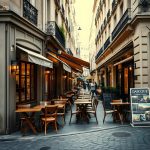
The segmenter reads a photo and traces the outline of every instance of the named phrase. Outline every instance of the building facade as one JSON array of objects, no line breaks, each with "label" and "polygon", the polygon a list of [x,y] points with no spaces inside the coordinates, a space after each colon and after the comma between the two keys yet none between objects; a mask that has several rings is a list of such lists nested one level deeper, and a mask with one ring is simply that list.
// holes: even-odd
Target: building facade
[{"label": "building facade", "polygon": [[[0,71],[1,69],[0,82],[1,87],[0,94],[1,99],[0,102],[0,134],[11,133],[16,129],[16,115],[15,111],[18,104],[24,104],[29,103],[32,105],[38,104],[41,101],[46,100],[50,100],[55,97],[59,96],[70,90],[72,87],[73,77],[74,73],[78,72],[82,72],[82,68],[85,64],[85,66],[89,67],[88,63],[81,60],[77,60],[73,55],[75,49],[74,40],[73,34],[70,29],[73,28],[73,22],[71,9],[72,1],[64,0],[23,0],[19,1],[11,0],[0,0],[0,48],[1,46],[0,55]],[[80,65],[76,63],[77,61]]]},{"label": "building facade", "polygon": [[116,87],[120,92],[121,96],[124,100],[129,99],[130,92],[130,88],[137,87],[150,87],[150,69],[149,65],[150,55],[149,51],[150,37],[149,35],[150,31],[150,2],[147,0],[139,1],[141,0],[95,0],[96,5],[95,20],[96,32],[96,36],[95,40],[97,53],[95,58],[98,78],[98,82],[103,86],[112,87]]}]

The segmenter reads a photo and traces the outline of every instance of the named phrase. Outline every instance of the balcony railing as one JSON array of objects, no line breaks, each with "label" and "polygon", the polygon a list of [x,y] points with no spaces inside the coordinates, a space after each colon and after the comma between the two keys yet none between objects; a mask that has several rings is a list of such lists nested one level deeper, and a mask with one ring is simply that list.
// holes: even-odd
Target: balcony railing
[{"label": "balcony railing", "polygon": [[118,23],[112,33],[112,40],[116,37],[123,28],[128,22],[131,18],[131,9],[127,9],[123,15]]},{"label": "balcony railing", "polygon": [[38,11],[35,7],[31,4],[30,3],[28,0],[23,0],[23,17],[24,17],[28,20],[35,25],[37,25]]},{"label": "balcony railing", "polygon": [[103,53],[104,47],[101,47],[101,48],[97,54],[95,58],[95,60],[97,60],[99,56]]},{"label": "balcony railing", "polygon": [[95,60],[99,58],[98,57],[102,55],[102,54],[108,47],[110,43],[110,37],[108,37],[108,38],[101,49],[100,49],[95,58]]},{"label": "balcony railing", "polygon": [[104,44],[104,50],[106,50],[110,43],[110,37],[108,37],[108,38]]},{"label": "balcony railing", "polygon": [[73,54],[70,48],[66,48],[66,51],[68,54],[73,56]]},{"label": "balcony railing", "polygon": [[47,35],[51,35],[55,37],[56,37],[56,38],[61,44],[65,49],[65,39],[64,35],[63,35],[55,21],[49,21],[47,25]]}]

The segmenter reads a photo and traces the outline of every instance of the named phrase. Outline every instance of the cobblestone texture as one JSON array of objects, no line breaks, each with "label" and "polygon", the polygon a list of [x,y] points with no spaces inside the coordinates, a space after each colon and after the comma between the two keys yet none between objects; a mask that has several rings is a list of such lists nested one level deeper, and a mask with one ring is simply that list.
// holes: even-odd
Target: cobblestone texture
[{"label": "cobblestone texture", "polygon": [[2,136],[0,142],[0,150],[28,150],[32,149],[37,150],[146,150],[150,149],[150,128],[134,128],[130,126],[120,126],[120,127],[112,129],[103,130],[99,130],[90,132],[86,132],[79,134],[80,133],[74,134],[58,135],[36,136],[18,137],[13,139],[9,137],[9,138],[5,136]]}]

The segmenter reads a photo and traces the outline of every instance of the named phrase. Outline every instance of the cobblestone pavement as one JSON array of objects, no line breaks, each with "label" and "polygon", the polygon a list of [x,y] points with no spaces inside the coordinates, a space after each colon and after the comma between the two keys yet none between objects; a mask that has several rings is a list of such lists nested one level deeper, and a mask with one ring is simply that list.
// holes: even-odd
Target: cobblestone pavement
[{"label": "cobblestone pavement", "polygon": [[56,135],[38,136],[28,136],[16,138],[7,138],[7,136],[2,136],[0,139],[0,150],[32,150],[30,149],[39,150],[146,150],[150,149],[150,128],[134,128],[130,126],[121,126],[119,127],[115,127],[111,129],[105,129],[79,133],[73,134]]}]

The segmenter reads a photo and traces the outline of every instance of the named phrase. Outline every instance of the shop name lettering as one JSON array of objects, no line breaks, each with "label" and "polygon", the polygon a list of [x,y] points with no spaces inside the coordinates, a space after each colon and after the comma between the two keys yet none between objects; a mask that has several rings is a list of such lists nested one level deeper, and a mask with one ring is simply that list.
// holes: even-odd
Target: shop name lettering
[{"label": "shop name lettering", "polygon": [[139,94],[137,95],[142,94],[149,94],[149,90],[145,89],[136,89],[134,90],[135,89],[131,90],[131,94]]}]

